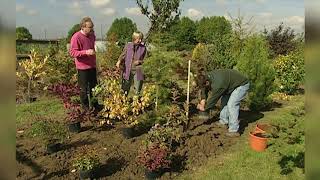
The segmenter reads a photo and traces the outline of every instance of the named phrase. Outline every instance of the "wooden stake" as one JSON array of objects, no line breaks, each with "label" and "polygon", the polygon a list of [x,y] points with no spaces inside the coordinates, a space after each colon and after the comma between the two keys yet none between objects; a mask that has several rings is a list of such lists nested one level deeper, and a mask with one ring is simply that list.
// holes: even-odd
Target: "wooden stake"
[{"label": "wooden stake", "polygon": [[188,65],[188,79],[187,94],[187,105],[186,116],[189,120],[189,101],[190,87],[190,71],[191,65],[191,61],[189,58]]}]

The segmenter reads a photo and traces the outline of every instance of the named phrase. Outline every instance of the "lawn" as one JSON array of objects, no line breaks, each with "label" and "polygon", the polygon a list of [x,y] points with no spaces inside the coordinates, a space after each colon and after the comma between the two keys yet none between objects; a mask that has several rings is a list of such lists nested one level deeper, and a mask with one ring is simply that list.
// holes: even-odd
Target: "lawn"
[{"label": "lawn", "polygon": [[300,96],[294,96],[290,101],[284,102],[281,108],[277,108],[272,111],[264,112],[264,117],[258,121],[274,124],[280,126],[279,138],[273,139],[270,140],[269,145],[265,152],[259,153],[250,149],[248,141],[248,134],[250,130],[254,129],[254,123],[249,126],[241,137],[238,142],[222,155],[216,158],[209,158],[207,164],[197,169],[182,176],[181,179],[253,179],[305,179],[304,168],[305,139],[304,132],[305,115],[304,112],[304,96],[298,95]]}]

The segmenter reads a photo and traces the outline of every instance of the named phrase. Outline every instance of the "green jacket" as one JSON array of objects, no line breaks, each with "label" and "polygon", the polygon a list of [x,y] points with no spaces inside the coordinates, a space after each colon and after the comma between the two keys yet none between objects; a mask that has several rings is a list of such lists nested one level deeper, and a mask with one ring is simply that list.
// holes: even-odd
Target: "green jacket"
[{"label": "green jacket", "polygon": [[[247,84],[249,82],[248,79],[237,71],[232,69],[217,69],[219,70],[214,70],[208,73],[208,79],[210,83],[211,87],[212,96],[208,99],[205,107],[205,111],[207,111],[214,108],[215,104],[219,100],[221,96],[225,95],[230,94],[234,91],[233,90],[240,86]],[[207,97],[207,93],[209,92],[205,92],[201,92],[202,99],[206,99]]]}]

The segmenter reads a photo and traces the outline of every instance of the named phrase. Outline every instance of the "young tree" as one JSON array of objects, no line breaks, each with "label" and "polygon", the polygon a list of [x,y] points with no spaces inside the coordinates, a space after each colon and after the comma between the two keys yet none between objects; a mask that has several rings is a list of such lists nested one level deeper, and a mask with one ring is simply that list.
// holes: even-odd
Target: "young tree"
[{"label": "young tree", "polygon": [[[117,44],[123,48],[126,43],[131,41],[132,35],[134,31],[137,31],[137,27],[135,23],[130,19],[126,17],[125,17],[118,19],[118,18],[114,20],[111,26],[107,32],[106,34],[107,38],[107,41],[113,41],[115,37],[117,42],[119,43]],[[112,36],[110,35],[113,34]]]},{"label": "young tree", "polygon": [[27,81],[27,101],[30,102],[32,88],[37,86],[42,82],[43,78],[46,74],[45,67],[47,60],[50,56],[41,57],[38,52],[33,49],[31,51],[30,60],[25,60],[21,62],[19,62],[19,66],[23,69],[20,71],[16,72],[16,74],[19,78],[23,80],[26,79]]},{"label": "young tree", "polygon": [[141,11],[141,13],[147,17],[149,19],[151,26],[149,30],[145,39],[148,40],[149,36],[153,33],[156,32],[160,32],[164,30],[169,28],[172,24],[172,23],[178,19],[181,13],[182,12],[178,9],[180,4],[183,0],[150,0],[140,0],[136,0],[136,2]]},{"label": "young tree", "polygon": [[16,30],[16,40],[31,40],[32,38],[32,36],[28,29],[24,27],[17,27]]},{"label": "young tree", "polygon": [[269,106],[272,100],[269,96],[274,92],[275,88],[274,82],[275,78],[275,71],[272,65],[272,62],[268,60],[268,48],[266,40],[259,35],[255,34],[246,40],[244,48],[237,65],[237,68],[249,78],[250,84],[249,97],[248,101],[250,109],[255,110],[259,110]]},{"label": "young tree", "polygon": [[80,24],[77,24],[73,25],[73,26],[68,32],[67,38],[67,42],[69,43],[74,33],[78,32],[79,30],[80,32],[81,27],[80,29]]},{"label": "young tree", "polygon": [[173,75],[177,74],[175,72],[178,66],[183,66],[181,65],[185,62],[183,60],[177,52],[173,51],[165,51],[161,49],[157,49],[151,52],[152,56],[148,57],[145,61],[144,67],[144,71],[147,79],[152,80],[150,81],[155,82],[156,86],[156,100],[158,105],[158,101],[161,101],[162,103],[167,101],[170,93],[170,86],[171,82],[177,81],[179,79]]}]

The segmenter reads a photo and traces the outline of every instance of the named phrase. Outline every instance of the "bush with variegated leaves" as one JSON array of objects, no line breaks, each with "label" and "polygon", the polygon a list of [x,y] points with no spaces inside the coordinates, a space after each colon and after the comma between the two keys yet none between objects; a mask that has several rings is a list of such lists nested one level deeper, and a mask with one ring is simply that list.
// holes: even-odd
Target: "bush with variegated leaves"
[{"label": "bush with variegated leaves", "polygon": [[42,57],[36,50],[32,49],[31,51],[30,60],[25,60],[19,63],[20,70],[16,72],[17,77],[18,77],[17,81],[25,81],[27,85],[26,89],[27,89],[28,100],[30,99],[31,95],[31,91],[44,81],[43,80],[43,79],[46,74],[45,67],[46,63],[48,59],[48,56]]},{"label": "bush with variegated leaves", "polygon": [[104,79],[101,83],[94,88],[93,92],[94,96],[98,98],[102,103],[104,105],[104,109],[102,109],[101,114],[103,116],[107,119],[115,119],[123,121],[127,126],[133,126],[139,124],[138,116],[144,112],[147,108],[153,104],[154,100],[154,96],[155,86],[153,85],[147,85],[143,88],[142,97],[134,96],[131,103],[129,97],[127,97],[121,88],[119,80],[115,79]]},{"label": "bush with variegated leaves", "polygon": [[282,55],[278,56],[274,62],[274,67],[276,71],[276,84],[278,88],[278,91],[281,92],[288,94],[294,94],[298,92],[299,88],[299,86],[303,84],[304,83],[305,75],[304,53],[297,51],[299,52],[294,52],[287,55]]}]

